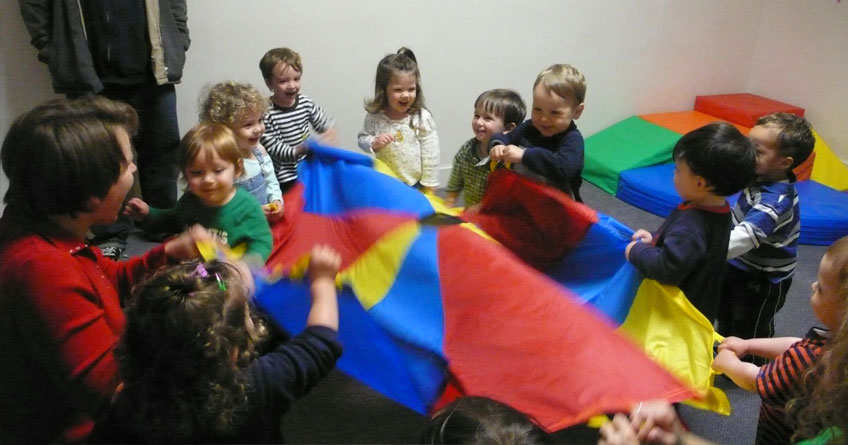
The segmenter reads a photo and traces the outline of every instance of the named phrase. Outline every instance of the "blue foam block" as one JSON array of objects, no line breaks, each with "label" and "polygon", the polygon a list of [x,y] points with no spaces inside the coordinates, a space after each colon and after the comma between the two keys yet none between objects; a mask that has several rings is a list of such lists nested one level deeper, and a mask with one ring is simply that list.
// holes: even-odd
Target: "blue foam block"
[{"label": "blue foam block", "polygon": [[[801,228],[800,243],[810,245],[829,245],[841,237],[848,235],[848,194],[839,191],[811,180],[799,181],[796,186],[799,196],[801,212]],[[616,195],[621,200],[639,208],[666,218],[682,200],[673,187],[673,164],[669,163],[623,171],[620,175],[618,189]],[[738,193],[728,198],[731,205],[737,200]]]}]

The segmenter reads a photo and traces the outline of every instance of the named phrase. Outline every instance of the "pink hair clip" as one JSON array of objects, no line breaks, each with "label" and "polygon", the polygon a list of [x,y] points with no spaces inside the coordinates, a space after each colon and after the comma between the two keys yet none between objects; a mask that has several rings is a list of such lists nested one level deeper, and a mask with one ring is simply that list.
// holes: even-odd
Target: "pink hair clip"
[{"label": "pink hair clip", "polygon": [[[193,274],[201,277],[202,278],[208,278],[209,274],[203,263],[198,263]],[[225,291],[227,290],[226,284],[221,276],[219,272],[215,272],[214,274],[220,290]]]}]

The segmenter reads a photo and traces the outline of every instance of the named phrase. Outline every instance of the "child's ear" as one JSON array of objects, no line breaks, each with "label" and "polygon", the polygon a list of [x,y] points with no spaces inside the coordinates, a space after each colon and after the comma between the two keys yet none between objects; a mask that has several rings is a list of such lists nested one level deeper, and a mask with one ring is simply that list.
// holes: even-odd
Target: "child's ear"
[{"label": "child's ear", "polygon": [[712,189],[712,187],[707,180],[703,177],[699,175],[696,175],[696,187],[700,190],[704,190],[708,191]]},{"label": "child's ear", "polygon": [[503,133],[508,133],[516,128],[517,125],[514,123],[508,123],[510,124],[506,124],[503,129]]},{"label": "child's ear", "polygon": [[574,109],[573,114],[573,118],[574,120],[578,119],[581,115],[584,109],[584,103],[581,103]]},{"label": "child's ear", "polygon": [[265,83],[269,91],[273,91],[272,83],[272,79],[270,78],[265,78]]},{"label": "child's ear", "polygon": [[794,162],[794,158],[790,156],[785,156],[781,162],[781,166],[788,170],[790,169]]},{"label": "child's ear", "polygon": [[235,166],[235,176],[237,177],[241,176],[244,172],[243,161],[243,159],[239,159]]},{"label": "child's ear", "polygon": [[84,209],[85,212],[93,212],[99,206],[102,201],[102,199],[94,196],[90,196],[92,197],[89,197],[85,204]]}]

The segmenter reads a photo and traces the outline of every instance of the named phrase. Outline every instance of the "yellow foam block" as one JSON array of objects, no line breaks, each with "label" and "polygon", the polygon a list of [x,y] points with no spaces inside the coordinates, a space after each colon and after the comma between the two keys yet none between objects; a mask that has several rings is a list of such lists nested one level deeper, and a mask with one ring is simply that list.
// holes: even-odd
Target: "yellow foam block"
[{"label": "yellow foam block", "polygon": [[815,144],[814,151],[816,156],[811,175],[811,179],[815,181],[841,191],[848,189],[848,168],[843,163],[814,130]]}]

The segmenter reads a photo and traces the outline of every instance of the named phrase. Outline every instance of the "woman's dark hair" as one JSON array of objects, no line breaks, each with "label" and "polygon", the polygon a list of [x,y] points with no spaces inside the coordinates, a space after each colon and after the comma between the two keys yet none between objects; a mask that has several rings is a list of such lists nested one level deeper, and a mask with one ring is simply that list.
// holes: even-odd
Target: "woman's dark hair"
[{"label": "woman's dark hair", "polygon": [[[265,327],[250,311],[247,292],[235,267],[226,263],[213,261],[206,263],[185,263],[162,270],[135,289],[128,309],[125,334],[116,351],[124,386],[115,405],[116,417],[137,437],[143,437],[152,442],[183,442],[212,437],[221,437],[232,433],[244,411],[246,400],[246,381],[240,370],[254,357],[255,345],[265,334]],[[247,319],[254,322],[254,330],[247,327]]]},{"label": "woman's dark hair", "polygon": [[720,122],[714,122],[701,127],[686,134],[678,141],[673,150],[673,159],[685,161],[694,174],[704,178],[715,194],[721,196],[727,196],[737,192],[749,184],[755,178],[756,166],[756,151],[752,142],[731,124]]},{"label": "woman's dark hair", "polygon": [[436,413],[425,428],[421,441],[424,444],[497,444],[532,445],[546,443],[547,434],[525,414],[508,405],[487,397],[465,396],[457,399]]},{"label": "woman's dark hair", "polygon": [[410,115],[418,113],[424,106],[424,97],[421,82],[421,78],[415,55],[411,50],[405,47],[401,47],[395,54],[390,54],[383,57],[378,64],[375,79],[375,88],[374,97],[370,100],[366,100],[365,108],[368,113],[377,113],[384,109],[388,104],[388,99],[386,95],[386,90],[392,78],[396,74],[414,74],[416,86],[416,97],[410,107],[408,112]]},{"label": "woman's dark hair", "polygon": [[58,99],[46,102],[19,116],[12,125],[3,143],[0,155],[3,169],[9,179],[9,188],[3,201],[29,218],[40,219],[50,215],[71,214],[88,211],[89,197],[103,198],[126,167],[126,161],[116,133],[120,127],[130,136],[135,133],[138,121],[136,113],[129,105],[99,96],[90,96],[74,100]]}]

